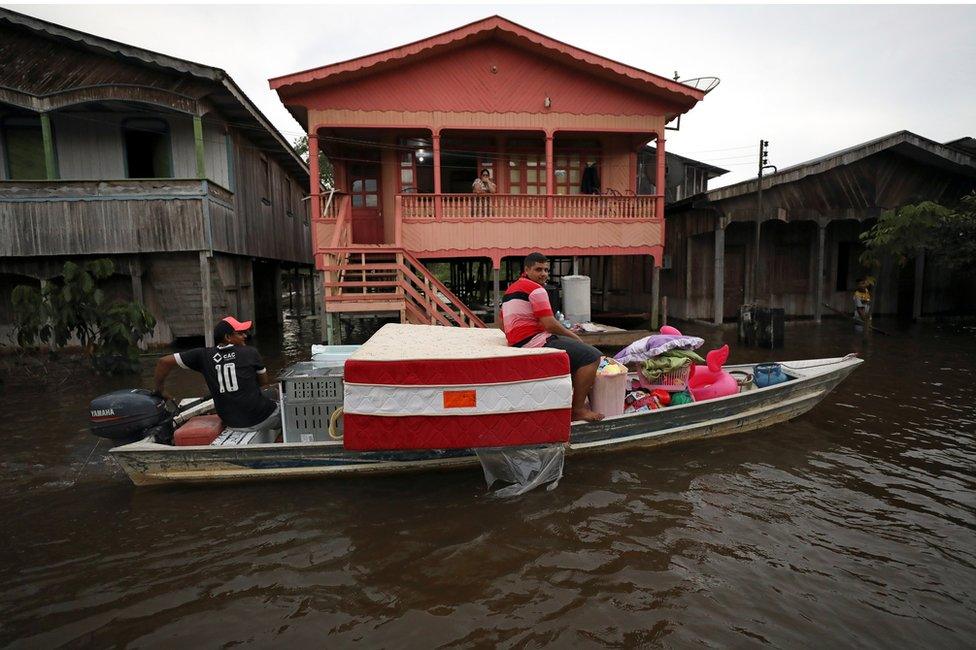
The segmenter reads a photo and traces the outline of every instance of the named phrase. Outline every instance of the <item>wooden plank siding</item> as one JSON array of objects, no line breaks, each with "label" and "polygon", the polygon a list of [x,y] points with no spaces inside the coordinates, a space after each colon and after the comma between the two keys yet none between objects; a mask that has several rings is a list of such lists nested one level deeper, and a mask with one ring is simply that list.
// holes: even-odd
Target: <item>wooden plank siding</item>
[{"label": "wooden plank siding", "polygon": [[[950,203],[976,188],[976,166],[959,166],[955,152],[940,158],[928,149],[939,151],[938,143],[909,144],[921,138],[912,134],[896,134],[878,141],[896,142],[888,148],[876,151],[873,142],[863,146],[871,153],[856,158],[856,148],[823,158],[827,162],[841,155],[846,162],[818,171],[821,160],[785,170],[764,182],[758,287],[751,287],[755,255],[755,227],[757,212],[755,181],[729,186],[668,207],[666,245],[671,264],[662,274],[662,295],[668,296],[671,315],[687,319],[713,319],[714,228],[725,227],[725,287],[733,280],[729,254],[736,255],[736,272],[744,276],[745,296],[756,296],[761,302],[784,309],[788,316],[816,315],[822,302],[846,312],[850,310],[855,278],[868,272],[858,264],[859,238],[885,210],[925,200]],[[969,289],[944,290],[936,281],[948,279],[945,273],[926,260],[922,313],[935,313],[960,308]],[[875,313],[898,312],[898,269],[890,263],[872,272],[880,280],[875,295]],[[817,297],[819,228],[824,228],[823,295]],[[728,318],[731,305],[723,305]],[[807,166],[815,171],[801,173]],[[845,268],[846,277],[837,276]]]},{"label": "wooden plank siding", "polygon": [[227,252],[301,263],[311,263],[311,238],[305,187],[286,172],[260,148],[256,147],[237,132],[231,134],[234,159],[232,165],[234,172],[233,215],[229,211],[215,210],[211,215],[214,225],[214,248]]},{"label": "wooden plank siding", "polygon": [[111,254],[181,250],[198,250],[206,247],[200,181],[167,179],[158,181],[78,181],[8,182],[0,183],[0,255],[17,257],[46,255]]}]

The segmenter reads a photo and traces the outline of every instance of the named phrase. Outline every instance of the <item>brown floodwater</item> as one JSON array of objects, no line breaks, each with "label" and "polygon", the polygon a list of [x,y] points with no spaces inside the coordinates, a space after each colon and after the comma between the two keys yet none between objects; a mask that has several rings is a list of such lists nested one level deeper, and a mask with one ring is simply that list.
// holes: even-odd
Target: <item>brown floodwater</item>
[{"label": "brown floodwater", "polygon": [[[87,402],[97,394],[139,383],[139,378],[83,378],[49,386],[10,380],[0,394],[0,519],[3,532],[0,565],[0,645],[35,648],[56,646],[211,647],[236,644],[392,647],[511,646],[667,646],[974,647],[976,634],[976,326],[958,323],[906,327],[880,321],[891,335],[862,340],[846,322],[789,325],[786,349],[770,352],[736,346],[734,333],[689,326],[712,347],[724,340],[733,345],[732,362],[831,356],[859,350],[867,362],[808,415],[759,432],[654,450],[569,458],[559,488],[505,500],[490,497],[478,470],[400,477],[347,478],[216,486],[135,488],[85,429]],[[273,371],[304,357],[314,334],[291,322],[283,339],[256,341]],[[200,378],[185,372],[171,378],[172,393],[189,397],[204,390]],[[141,383],[149,387],[153,359],[146,358]]]}]

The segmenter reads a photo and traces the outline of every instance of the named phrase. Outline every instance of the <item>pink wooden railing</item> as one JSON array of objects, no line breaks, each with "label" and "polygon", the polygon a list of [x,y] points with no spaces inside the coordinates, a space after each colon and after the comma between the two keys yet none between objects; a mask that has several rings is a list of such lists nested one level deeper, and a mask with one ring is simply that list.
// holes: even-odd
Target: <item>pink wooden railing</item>
[{"label": "pink wooden railing", "polygon": [[459,194],[444,194],[440,195],[411,193],[397,195],[398,219],[417,220],[511,219],[522,220],[544,220],[548,218],[568,220],[653,220],[659,217],[656,207],[659,197],[647,195],[639,196],[607,195],[522,195],[500,194],[489,195]]},{"label": "pink wooden railing", "polygon": [[348,201],[348,195],[338,192],[334,192],[330,202],[330,196],[328,193],[320,195],[320,200],[321,208],[320,212],[323,219],[332,220],[337,219],[344,206],[344,203]]},{"label": "pink wooden railing", "polygon": [[655,218],[656,196],[617,196],[595,195],[558,195],[552,197],[554,204],[553,214],[555,219],[606,219],[651,220]]},{"label": "pink wooden railing", "polygon": [[544,219],[546,215],[546,203],[545,196],[531,195],[503,195],[443,194],[442,199],[441,219],[489,218]]},{"label": "pink wooden railing", "polygon": [[403,218],[412,219],[433,219],[435,216],[435,197],[431,194],[419,194],[411,193],[407,194],[398,195],[401,206],[401,213]]}]

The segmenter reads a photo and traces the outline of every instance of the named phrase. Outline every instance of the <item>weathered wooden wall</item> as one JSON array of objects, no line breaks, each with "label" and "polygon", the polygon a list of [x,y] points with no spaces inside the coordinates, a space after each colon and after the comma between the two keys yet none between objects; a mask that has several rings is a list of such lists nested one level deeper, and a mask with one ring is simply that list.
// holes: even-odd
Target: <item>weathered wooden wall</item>
[{"label": "weathered wooden wall", "polygon": [[[825,173],[811,175],[790,183],[776,185],[764,191],[764,217],[785,219],[791,221],[825,218],[832,219],[845,218],[862,219],[880,216],[880,211],[923,200],[932,200],[938,202],[956,200],[974,187],[974,179],[949,173],[938,167],[927,165],[889,150],[880,152],[847,165],[836,167]],[[724,214],[734,220],[754,221],[757,209],[757,200],[754,192],[716,201]]]},{"label": "weathered wooden wall", "polygon": [[203,249],[206,245],[199,181],[157,181],[23,182],[13,181],[0,184],[0,256],[65,255],[80,255]]},{"label": "weathered wooden wall", "polygon": [[[892,314],[898,311],[898,269],[891,263],[872,271],[859,266],[856,253],[849,253],[847,276],[838,285],[839,257],[843,244],[856,250],[860,234],[868,229],[883,210],[922,200],[952,202],[974,188],[974,180],[888,149],[846,165],[765,190],[757,292],[753,292],[754,240],[757,199],[755,192],[720,199],[722,189],[709,194],[708,207],[671,209],[667,217],[666,248],[672,267],[662,272],[662,294],[669,297],[669,312],[679,318],[713,320],[715,225],[725,223],[725,318],[734,315],[737,304],[730,304],[734,293],[727,290],[734,273],[744,274],[745,296],[754,295],[769,306],[781,307],[791,316],[813,316],[820,300],[839,310],[850,311],[855,278],[869,274],[879,279],[874,302],[876,313]],[[936,262],[926,265],[923,313],[937,313],[958,308],[966,301],[927,277],[946,278]],[[825,229],[823,297],[816,296],[818,237],[821,224]]]},{"label": "weathered wooden wall", "polygon": [[233,199],[234,215],[220,213],[217,218],[230,220],[219,225],[215,219],[214,245],[216,249],[253,256],[302,263],[311,263],[311,238],[308,215],[308,201],[302,201],[308,190],[299,184],[262,150],[235,131],[232,135],[233,147],[234,195]]}]

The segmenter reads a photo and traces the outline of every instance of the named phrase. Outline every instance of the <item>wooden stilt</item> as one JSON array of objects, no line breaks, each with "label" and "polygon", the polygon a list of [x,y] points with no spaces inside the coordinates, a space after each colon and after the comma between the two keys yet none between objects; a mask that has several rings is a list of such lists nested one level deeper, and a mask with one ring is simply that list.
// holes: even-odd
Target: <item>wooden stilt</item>
[{"label": "wooden stilt", "polygon": [[207,251],[199,251],[201,290],[201,305],[203,332],[206,347],[211,347],[215,344],[213,336],[214,320],[212,306],[212,284],[210,264],[210,258]]}]

